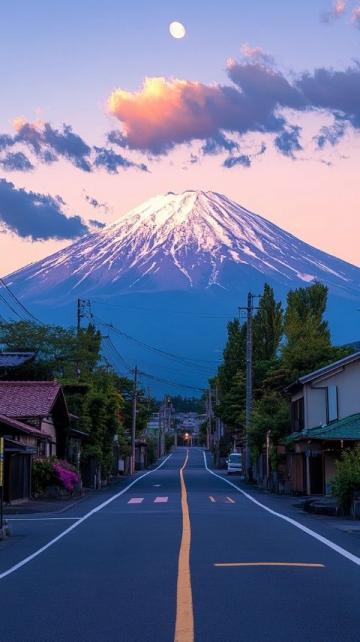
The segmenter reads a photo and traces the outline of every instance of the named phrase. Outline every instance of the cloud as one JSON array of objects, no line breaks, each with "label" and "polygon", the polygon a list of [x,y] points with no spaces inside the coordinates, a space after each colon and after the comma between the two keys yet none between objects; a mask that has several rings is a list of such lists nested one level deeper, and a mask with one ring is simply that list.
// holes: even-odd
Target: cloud
[{"label": "cloud", "polygon": [[96,219],[89,219],[89,223],[90,223],[92,227],[94,227],[98,229],[102,229],[107,226],[106,225],[106,224]]},{"label": "cloud", "polygon": [[91,172],[91,164],[89,158],[91,153],[91,149],[79,135],[73,132],[71,126],[64,124],[61,130],[53,128],[50,123],[38,121],[33,123],[28,122],[21,118],[17,118],[14,122],[14,126],[17,131],[14,141],[24,143],[42,160],[47,163],[55,162],[59,156],[68,160],[76,167],[87,172]]},{"label": "cloud", "polygon": [[[328,69],[323,67],[288,78],[279,70],[264,62],[261,49],[246,45],[247,58],[239,62],[233,59],[228,60],[227,71],[232,84],[223,85],[215,84],[211,85],[187,80],[159,78],[146,78],[140,91],[131,93],[120,89],[112,92],[108,103],[110,112],[121,122],[121,130],[108,133],[108,141],[123,148],[135,149],[155,155],[165,154],[178,145],[199,140],[203,142],[202,153],[206,155],[236,150],[237,143],[231,138],[231,134],[240,135],[256,132],[275,135],[274,146],[282,153],[290,157],[302,149],[299,139],[300,129],[288,122],[289,109],[301,113],[314,111],[331,113],[339,122],[349,123],[360,130],[360,66],[357,62],[343,70]],[[340,128],[337,139],[341,138]]]},{"label": "cloud", "polygon": [[321,68],[315,69],[314,73],[305,73],[296,81],[296,87],[303,94],[307,109],[323,109],[336,115],[341,114],[342,118],[349,121],[355,127],[360,128],[360,66],[357,62],[355,65],[342,71],[338,71],[331,69]]},{"label": "cloud", "polygon": [[[233,62],[229,70],[230,78],[238,85],[243,84],[241,91],[235,86],[208,85],[198,82],[174,79],[158,78],[146,78],[140,92],[131,93],[120,89],[113,92],[108,101],[109,110],[121,123],[125,132],[116,137],[113,133],[109,134],[112,140],[121,146],[157,154],[164,154],[179,144],[200,140],[217,139],[222,131],[235,132],[242,134],[249,131],[276,132],[281,130],[284,124],[284,119],[274,114],[278,98],[288,94],[286,103],[290,106],[299,104],[298,92],[279,74],[255,64],[240,64]],[[274,99],[267,92],[267,88],[261,85],[270,77],[274,85]]]},{"label": "cloud", "polygon": [[277,106],[299,109],[304,108],[304,99],[297,87],[290,83],[282,73],[268,66],[254,62],[248,63],[239,63],[235,61],[231,61],[228,65],[228,74],[230,78],[239,88],[242,96],[247,97],[243,107],[254,110],[253,117],[255,121],[263,124],[274,131],[282,126],[284,121],[280,118],[276,118],[274,113]]},{"label": "cloud", "polygon": [[294,158],[294,153],[303,149],[301,145],[299,140],[301,132],[301,128],[298,126],[291,126],[289,129],[284,131],[275,138],[274,143],[276,148],[284,155],[291,158]]},{"label": "cloud", "polygon": [[28,158],[21,152],[16,152],[14,153],[8,152],[6,156],[2,159],[0,159],[0,166],[6,171],[24,171],[22,172],[30,171],[34,169],[34,167]]},{"label": "cloud", "polygon": [[213,137],[206,140],[204,145],[202,146],[201,150],[204,155],[215,155],[222,152],[226,151],[231,152],[238,149],[239,147],[238,143],[228,138],[220,132]]},{"label": "cloud", "polygon": [[244,167],[249,168],[251,165],[251,160],[250,156],[246,155],[242,154],[244,155],[234,156],[230,156],[224,160],[223,165],[223,166],[227,168],[231,168],[237,165],[240,165]]},{"label": "cloud", "polygon": [[326,126],[322,127],[318,135],[314,137],[314,141],[315,141],[318,148],[322,149],[328,144],[335,146],[339,141],[345,135],[346,127],[344,123],[340,121],[336,121],[334,125],[330,127]]},{"label": "cloud", "polygon": [[27,238],[35,241],[53,239],[74,239],[89,231],[79,216],[66,217],[61,209],[61,205],[58,200],[50,196],[16,188],[14,184],[4,179],[0,179],[0,221],[5,228],[23,238]]},{"label": "cloud", "polygon": [[99,208],[103,209],[107,213],[109,209],[109,207],[107,203],[102,203],[100,202],[95,198],[87,194],[85,194],[85,200],[95,209],[99,209]]},{"label": "cloud", "polygon": [[336,0],[333,4],[332,9],[322,14],[321,18],[324,23],[329,23],[343,16],[346,11],[346,0]]},{"label": "cloud", "polygon": [[[110,173],[118,173],[118,168],[137,168],[143,171],[149,171],[144,163],[135,163],[114,152],[111,148],[90,146],[77,134],[73,131],[70,125],[63,124],[62,129],[56,129],[48,122],[39,121],[29,122],[22,117],[18,117],[12,122],[17,133],[13,136],[5,134],[0,135],[0,152],[8,149],[16,145],[25,145],[37,159],[44,163],[49,164],[56,162],[61,158],[68,160],[76,167],[86,172],[91,172],[94,168],[103,167]],[[2,163],[5,169],[20,169],[22,159],[22,171],[33,169],[31,161],[26,162],[24,153],[19,151],[13,156],[8,155]],[[116,136],[117,145],[120,137]],[[10,167],[12,162],[14,167]],[[18,167],[14,166],[17,162]]]},{"label": "cloud", "polygon": [[116,153],[113,149],[109,148],[99,147],[94,147],[96,153],[96,157],[94,163],[95,167],[102,167],[106,169],[109,173],[114,174],[118,174],[118,167],[126,168],[135,167],[143,171],[147,172],[148,170],[147,166],[142,163],[135,163],[127,159],[121,155]]},{"label": "cloud", "polygon": [[[274,58],[270,55],[264,52],[264,50],[260,47],[254,47],[247,43],[243,43],[241,46],[241,53],[244,58],[250,59],[257,62],[266,64],[270,65],[274,62]],[[230,65],[232,61],[231,58],[230,61]]]},{"label": "cloud", "polygon": [[5,134],[1,134],[0,137],[0,151],[5,151],[3,150],[7,149],[15,144],[12,137],[9,135]]},{"label": "cloud", "polygon": [[360,6],[357,7],[352,10],[352,17],[351,15],[352,23],[358,28],[360,28]]}]

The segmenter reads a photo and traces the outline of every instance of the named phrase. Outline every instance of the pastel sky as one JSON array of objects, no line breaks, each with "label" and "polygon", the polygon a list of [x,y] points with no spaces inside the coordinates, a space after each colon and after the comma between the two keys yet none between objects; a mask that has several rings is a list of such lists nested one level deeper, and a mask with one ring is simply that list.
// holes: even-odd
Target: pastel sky
[{"label": "pastel sky", "polygon": [[[97,230],[156,193],[197,188],[221,192],[319,248],[359,265],[360,222],[358,189],[360,157],[360,0],[221,0],[164,0],[120,2],[116,0],[76,2],[68,0],[13,0],[2,5],[0,51],[1,96],[0,109],[0,273],[4,275],[66,245],[87,232]],[[186,26],[186,37],[178,41],[170,36],[168,27],[176,19]]]}]

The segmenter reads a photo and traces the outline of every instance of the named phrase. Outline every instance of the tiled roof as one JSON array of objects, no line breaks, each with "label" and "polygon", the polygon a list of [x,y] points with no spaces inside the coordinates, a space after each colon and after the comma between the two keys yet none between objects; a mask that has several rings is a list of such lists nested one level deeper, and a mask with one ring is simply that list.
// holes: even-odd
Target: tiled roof
[{"label": "tiled roof", "polygon": [[10,417],[45,417],[50,414],[58,396],[61,390],[61,386],[57,382],[39,381],[41,382],[27,381],[23,382],[19,381],[0,381],[0,414]]},{"label": "tiled roof", "polygon": [[316,427],[311,429],[306,429],[300,432],[293,433],[286,439],[287,443],[304,439],[319,440],[360,440],[360,413],[357,413],[340,420],[332,422],[328,425]]},{"label": "tiled roof", "polygon": [[22,365],[34,357],[36,353],[30,352],[0,352],[0,368],[17,367]]},{"label": "tiled roof", "polygon": [[0,414],[0,424],[4,424],[10,428],[10,433],[13,429],[16,432],[27,434],[41,438],[52,438],[49,434],[38,429],[32,427],[22,422],[12,418]]}]

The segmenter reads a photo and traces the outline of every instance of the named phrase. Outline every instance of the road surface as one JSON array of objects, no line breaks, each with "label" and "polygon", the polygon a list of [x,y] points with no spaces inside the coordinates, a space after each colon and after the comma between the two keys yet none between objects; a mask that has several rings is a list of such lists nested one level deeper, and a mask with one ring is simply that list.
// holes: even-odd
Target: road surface
[{"label": "road surface", "polygon": [[[360,576],[359,541],[341,533],[331,538],[324,522],[310,522],[308,517],[301,518],[280,509],[281,501],[248,489],[233,477],[233,486],[206,469],[202,450],[180,448],[157,469],[137,478],[131,487],[86,500],[61,515],[12,517],[14,536],[0,544],[0,642],[193,642],[267,641],[272,642],[357,642],[360,638],[359,590]],[[250,497],[238,490],[238,484]]]}]

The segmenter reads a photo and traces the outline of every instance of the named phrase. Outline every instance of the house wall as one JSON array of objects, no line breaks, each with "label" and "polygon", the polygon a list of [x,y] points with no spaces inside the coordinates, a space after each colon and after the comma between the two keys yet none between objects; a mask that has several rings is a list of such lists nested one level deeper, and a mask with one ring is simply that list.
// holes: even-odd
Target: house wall
[{"label": "house wall", "polygon": [[338,390],[338,420],[360,412],[360,362],[355,362],[346,366],[342,369],[319,380],[304,386],[305,406],[305,428],[313,428],[327,423],[327,403],[326,388],[332,385],[336,385]]},{"label": "house wall", "polygon": [[54,424],[51,418],[43,418],[41,422],[41,431],[46,433],[51,436],[51,443],[47,443],[46,450],[47,448],[46,456],[55,456],[57,453],[56,448],[57,442],[56,433],[56,429]]}]

